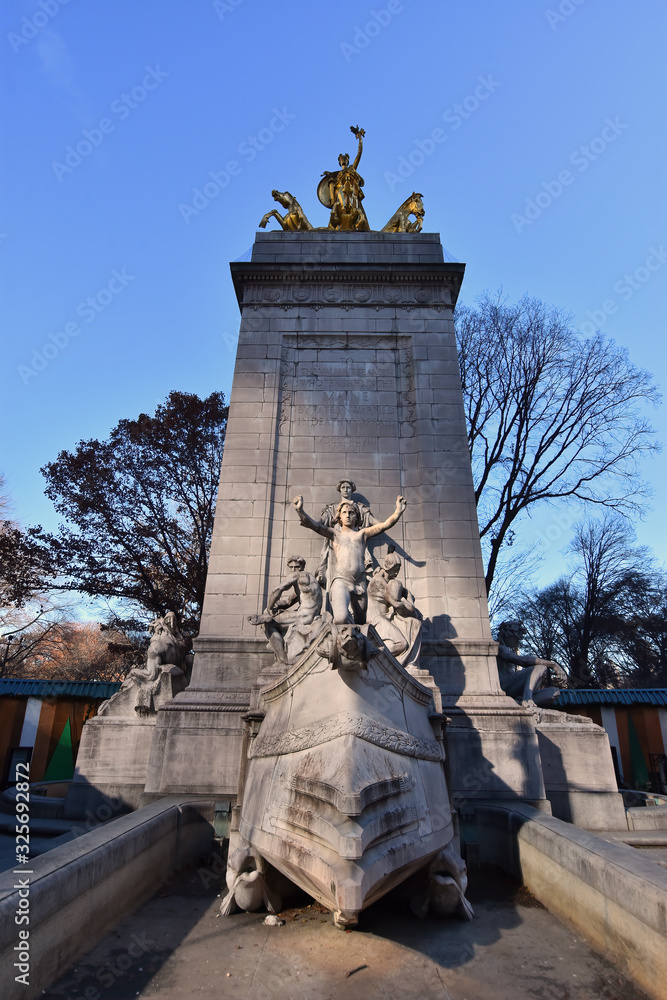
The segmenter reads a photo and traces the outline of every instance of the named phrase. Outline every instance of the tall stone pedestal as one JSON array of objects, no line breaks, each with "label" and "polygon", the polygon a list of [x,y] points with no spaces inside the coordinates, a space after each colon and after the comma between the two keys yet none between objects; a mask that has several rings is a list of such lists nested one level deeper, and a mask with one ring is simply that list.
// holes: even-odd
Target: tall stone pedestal
[{"label": "tall stone pedestal", "polygon": [[258,233],[250,262],[231,264],[242,317],[205,601],[191,685],[158,714],[146,788],[153,793],[183,792],[235,793],[240,765],[242,724],[254,680],[274,659],[248,616],[263,611],[270,591],[285,574],[287,557],[300,553],[312,573],[320,560],[322,540],[301,527],[290,503],[295,494],[304,495],[304,507],[317,518],[325,506],[339,499],[335,486],[343,476],[355,481],[357,495],[380,520],[392,513],[398,493],[407,497],[408,509],[399,524],[375,541],[375,558],[382,558],[390,540],[403,560],[402,577],[425,618],[421,666],[429,669],[441,690],[448,724],[452,792],[468,797],[518,797],[538,802],[545,796],[533,716],[501,692],[490,630],[452,315],[465,265],[445,260],[438,235],[315,231]]},{"label": "tall stone pedestal", "polygon": [[68,806],[71,815],[111,796],[125,809],[169,793],[236,796],[245,751],[243,716],[260,703],[259,687],[283,672],[260,629],[247,620],[265,609],[270,592],[285,575],[289,556],[302,555],[311,574],[322,560],[322,537],[304,529],[292,506],[293,496],[303,495],[305,509],[317,519],[325,507],[341,499],[335,490],[341,478],[356,483],[356,498],[381,522],[393,511],[399,493],[407,498],[408,508],[395,526],[369,543],[375,560],[381,561],[391,543],[403,561],[401,576],[424,617],[420,662],[412,668],[447,717],[448,783],[455,807],[470,815],[476,801],[521,799],[588,826],[623,826],[620,798],[615,792],[608,744],[603,731],[542,719],[501,692],[490,628],[452,314],[465,265],[444,260],[438,235],[314,231],[258,233],[250,262],[231,265],[241,313],[241,325],[203,613],[191,683],[173,698],[154,699],[157,715],[136,717],[127,691],[116,696],[113,716],[95,718],[86,726]]}]

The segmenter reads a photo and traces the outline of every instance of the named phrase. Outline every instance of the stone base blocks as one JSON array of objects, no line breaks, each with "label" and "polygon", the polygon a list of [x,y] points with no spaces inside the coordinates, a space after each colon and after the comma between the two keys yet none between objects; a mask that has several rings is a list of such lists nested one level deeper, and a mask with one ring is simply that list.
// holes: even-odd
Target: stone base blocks
[{"label": "stone base blocks", "polygon": [[249,710],[251,688],[262,668],[270,666],[274,659],[265,642],[254,637],[243,640],[221,636],[201,637],[195,641],[197,679],[157,715],[151,753],[147,763],[146,792],[154,795],[193,792],[200,794],[236,794],[240,769],[243,734],[242,716]]},{"label": "stone base blocks", "polygon": [[584,716],[571,716],[555,711],[542,711],[537,713],[536,728],[546,795],[551,804],[553,815],[588,830],[626,829],[628,825],[622,795],[618,792],[607,733]]},{"label": "stone base blocks", "polygon": [[76,771],[66,799],[65,815],[74,818],[84,816],[88,810],[94,813],[110,801],[119,812],[138,808],[145,803],[144,793],[151,749],[155,727],[155,717],[95,717],[85,724],[77,758]]}]

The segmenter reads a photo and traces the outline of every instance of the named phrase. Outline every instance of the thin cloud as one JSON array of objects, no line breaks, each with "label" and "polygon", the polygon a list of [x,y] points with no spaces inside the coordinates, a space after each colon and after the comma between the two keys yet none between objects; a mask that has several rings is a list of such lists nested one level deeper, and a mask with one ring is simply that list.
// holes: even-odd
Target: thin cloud
[{"label": "thin cloud", "polygon": [[37,41],[37,50],[40,61],[40,70],[50,86],[59,91],[67,98],[66,105],[73,117],[83,126],[91,124],[93,115],[88,98],[77,85],[75,67],[64,40],[57,32],[47,28],[42,30]]}]

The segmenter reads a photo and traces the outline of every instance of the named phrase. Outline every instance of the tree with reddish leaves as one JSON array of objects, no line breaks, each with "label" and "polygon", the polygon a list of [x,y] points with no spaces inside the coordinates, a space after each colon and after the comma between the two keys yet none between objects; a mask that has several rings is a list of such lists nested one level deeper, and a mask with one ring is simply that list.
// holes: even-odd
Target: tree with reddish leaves
[{"label": "tree with reddish leaves", "polygon": [[18,609],[22,608],[44,588],[45,581],[53,574],[54,566],[50,553],[38,540],[40,529],[35,528],[24,531],[11,521],[0,521],[0,608],[14,607]]},{"label": "tree with reddish leaves", "polygon": [[12,671],[12,677],[78,681],[86,680],[105,681],[118,681],[123,679],[131,667],[142,663],[142,648],[131,642],[130,638],[122,633],[102,627],[97,623],[62,622],[51,642],[45,640],[39,643],[25,655],[19,667]]},{"label": "tree with reddish leaves", "polygon": [[[24,530],[12,520],[4,519],[0,521],[0,677],[17,676],[27,658],[38,650],[54,649],[61,638],[64,612],[54,603],[46,592],[45,582],[53,573],[53,562],[49,553],[37,540],[39,529]],[[4,477],[0,476],[0,513],[7,514],[11,504],[5,489]]]},{"label": "tree with reddish leaves", "polygon": [[[38,537],[57,570],[56,588],[109,600],[127,613],[131,627],[154,616],[175,610],[185,633],[196,633],[201,613],[228,410],[222,393],[215,392],[203,400],[194,394],[172,391],[153,416],[141,413],[136,420],[121,420],[105,441],[81,441],[73,452],[64,451],[41,470],[47,481],[46,492],[64,521],[57,533],[39,532]],[[113,625],[129,621],[116,616]]]}]

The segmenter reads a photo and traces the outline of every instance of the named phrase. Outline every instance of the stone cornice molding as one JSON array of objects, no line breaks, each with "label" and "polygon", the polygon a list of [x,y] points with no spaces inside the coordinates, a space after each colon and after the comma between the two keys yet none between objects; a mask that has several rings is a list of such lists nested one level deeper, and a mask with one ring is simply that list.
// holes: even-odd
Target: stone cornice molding
[{"label": "stone cornice molding", "polygon": [[[187,704],[187,711],[213,713],[235,713],[242,714],[247,712],[249,707],[249,703],[242,704],[232,703],[215,703],[204,701],[198,701],[190,700]],[[178,712],[184,709],[184,704],[175,704],[172,702],[162,707],[159,711],[172,712]]]},{"label": "stone cornice molding", "polygon": [[241,307],[279,306],[285,308],[304,306],[315,308],[333,307],[352,308],[432,308],[437,310],[452,309],[456,302],[462,279],[464,265],[443,264],[387,265],[382,270],[375,265],[352,264],[322,265],[315,264],[286,266],[280,263],[231,264],[237,298]]}]

